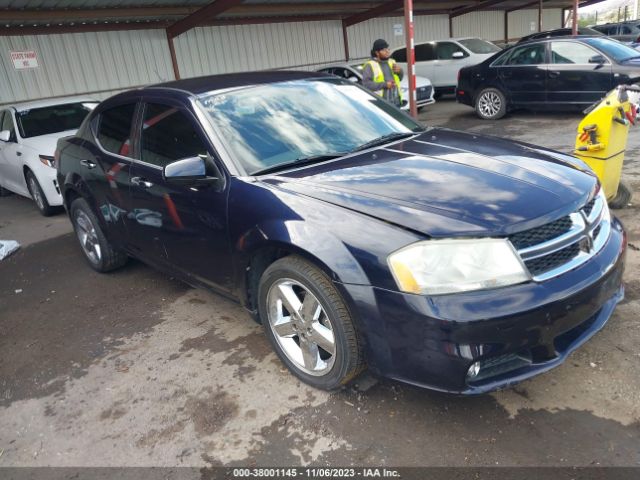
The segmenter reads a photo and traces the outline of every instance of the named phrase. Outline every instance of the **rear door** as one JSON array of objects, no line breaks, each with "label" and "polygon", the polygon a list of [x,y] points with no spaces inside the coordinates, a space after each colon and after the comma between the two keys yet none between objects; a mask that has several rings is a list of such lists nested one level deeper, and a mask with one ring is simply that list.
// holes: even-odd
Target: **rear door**
[{"label": "rear door", "polygon": [[498,69],[498,76],[511,103],[523,105],[544,103],[546,99],[546,76],[547,64],[546,43],[536,43],[516,47],[509,53],[507,58],[499,66],[493,67]]},{"label": "rear door", "polygon": [[81,149],[77,151],[80,173],[92,193],[96,205],[108,227],[108,232],[112,241],[119,245],[128,245],[128,238],[126,227],[126,218],[130,210],[129,179],[132,162],[132,139],[134,119],[138,105],[136,101],[129,101],[102,111],[93,121],[91,127],[94,137],[94,142],[84,142]]},{"label": "rear door", "polygon": [[549,103],[558,104],[590,104],[602,98],[612,87],[612,65],[607,59],[605,64],[589,63],[589,60],[595,56],[603,56],[600,52],[582,43],[568,40],[558,40],[550,42],[550,61],[547,73],[548,77],[547,84],[547,97]]},{"label": "rear door", "polygon": [[[195,116],[178,102],[149,97],[145,102],[139,139],[139,156],[132,169],[132,209],[128,217],[128,227],[134,238],[136,250],[144,257],[153,256],[180,274],[223,291],[231,290],[232,267],[227,228],[227,190],[210,186],[198,188],[167,183],[163,177],[163,167],[174,161],[197,156],[217,163],[216,156]],[[219,171],[224,171],[219,163]]]},{"label": "rear door", "polygon": [[[436,42],[435,49],[436,59],[434,62],[434,78],[437,85],[441,87],[454,87],[457,83],[457,76],[460,69],[466,65],[466,59],[470,56],[468,52],[457,44],[449,41]],[[462,55],[463,56],[455,58],[453,54]]]}]

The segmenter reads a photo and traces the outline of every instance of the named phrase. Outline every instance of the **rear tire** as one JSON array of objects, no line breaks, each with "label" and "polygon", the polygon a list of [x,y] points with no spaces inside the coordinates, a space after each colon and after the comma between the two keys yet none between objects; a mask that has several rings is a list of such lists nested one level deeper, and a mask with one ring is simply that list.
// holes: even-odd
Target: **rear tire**
[{"label": "rear tire", "polygon": [[630,203],[633,194],[632,189],[629,183],[625,180],[621,178],[618,188],[616,196],[608,202],[609,206],[613,209],[622,209],[626,207]]},{"label": "rear tire", "polygon": [[355,328],[353,319],[342,297],[328,276],[316,266],[297,256],[289,256],[276,261],[267,268],[261,277],[258,294],[259,310],[264,330],[279,358],[295,376],[313,387],[329,391],[339,389],[357,377],[365,368],[361,344]]},{"label": "rear tire", "polygon": [[477,114],[481,119],[492,120],[496,120],[501,118],[507,113],[507,101],[505,95],[500,90],[490,87],[482,90],[477,96],[475,102],[475,109]]},{"label": "rear tire", "polygon": [[29,170],[26,173],[26,181],[29,192],[38,209],[43,216],[50,216],[56,212],[55,208],[50,206],[44,193],[34,173]]},{"label": "rear tire", "polygon": [[88,204],[83,198],[77,198],[72,203],[70,209],[71,220],[79,242],[83,252],[91,267],[98,272],[103,273],[122,267],[128,260],[128,256],[123,252],[114,248],[104,235],[97,218]]}]

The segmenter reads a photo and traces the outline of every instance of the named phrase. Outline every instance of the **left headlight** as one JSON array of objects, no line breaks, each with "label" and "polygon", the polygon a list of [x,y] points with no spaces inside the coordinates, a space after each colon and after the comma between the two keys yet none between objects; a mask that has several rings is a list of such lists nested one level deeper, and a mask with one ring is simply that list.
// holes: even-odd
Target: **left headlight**
[{"label": "left headlight", "polygon": [[493,288],[520,283],[530,280],[528,273],[510,242],[505,239],[464,239],[462,240],[432,240],[415,243],[392,253],[388,258],[389,266],[400,290],[407,293],[435,295]]},{"label": "left headlight", "polygon": [[39,155],[40,162],[47,166],[52,168],[56,168],[56,164],[55,157],[51,156],[43,155]]}]

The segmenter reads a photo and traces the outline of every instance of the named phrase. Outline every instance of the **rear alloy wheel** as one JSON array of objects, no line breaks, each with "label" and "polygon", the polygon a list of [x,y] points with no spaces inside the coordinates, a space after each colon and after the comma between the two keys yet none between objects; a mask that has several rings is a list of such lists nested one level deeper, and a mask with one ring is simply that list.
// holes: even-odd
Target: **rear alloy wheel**
[{"label": "rear alloy wheel", "polygon": [[89,263],[94,270],[102,273],[110,271],[122,266],[128,261],[128,256],[124,253],[115,249],[107,239],[103,233],[96,217],[85,200],[80,197],[71,203],[70,214],[75,232],[83,252]]},{"label": "rear alloy wheel", "polygon": [[262,275],[259,291],[259,309],[264,329],[278,356],[291,372],[306,383],[323,390],[335,390],[351,381],[364,369],[363,356],[351,316],[341,296],[325,273],[299,257],[291,256],[275,261]]},{"label": "rear alloy wheel", "polygon": [[506,113],[507,102],[503,93],[499,90],[495,88],[486,88],[480,92],[476,99],[475,109],[478,116],[483,119],[494,120],[502,118]]},{"label": "rear alloy wheel", "polygon": [[43,216],[49,216],[55,213],[56,209],[50,206],[43,191],[38,181],[32,171],[27,171],[26,175],[26,179],[28,190],[38,209]]}]

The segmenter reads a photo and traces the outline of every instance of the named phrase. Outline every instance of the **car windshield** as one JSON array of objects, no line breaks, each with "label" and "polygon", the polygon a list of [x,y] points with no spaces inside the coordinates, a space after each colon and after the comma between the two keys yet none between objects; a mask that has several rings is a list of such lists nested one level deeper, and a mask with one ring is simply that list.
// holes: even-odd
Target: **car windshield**
[{"label": "car windshield", "polygon": [[605,38],[589,38],[582,41],[598,49],[618,62],[624,61],[632,58],[636,58],[640,57],[640,52],[619,42]]},{"label": "car windshield", "polygon": [[501,50],[499,47],[492,43],[481,39],[474,38],[470,39],[457,40],[461,44],[473,53],[478,54],[489,54],[497,52]]},{"label": "car windshield", "polygon": [[199,97],[199,102],[211,120],[220,137],[250,175],[308,159],[320,161],[351,152],[368,143],[385,136],[393,137],[397,134],[409,134],[423,130],[422,126],[390,104],[353,83],[337,78],[300,80],[260,85],[204,94]]},{"label": "car windshield", "polygon": [[32,109],[19,112],[16,115],[18,127],[22,138],[27,138],[73,130],[78,129],[87,114],[95,108],[98,102],[79,102]]}]

